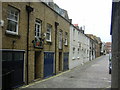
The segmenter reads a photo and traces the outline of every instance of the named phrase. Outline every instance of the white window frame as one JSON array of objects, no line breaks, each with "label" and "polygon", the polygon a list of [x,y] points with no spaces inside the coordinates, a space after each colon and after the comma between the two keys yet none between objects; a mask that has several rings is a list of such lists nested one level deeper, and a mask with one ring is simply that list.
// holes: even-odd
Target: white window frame
[{"label": "white window frame", "polygon": [[[41,38],[41,32],[42,24],[41,20],[36,20],[35,23],[35,38]],[[37,28],[38,30],[38,25],[39,27],[39,32],[38,32]],[[39,35],[38,36],[38,34],[39,34]]]},{"label": "white window frame", "polygon": [[[7,6],[9,7],[8,10],[8,15],[7,20],[10,21],[17,23],[16,24],[16,31],[13,31],[12,29],[12,31],[8,29],[8,24],[7,27],[6,33],[14,35],[18,35],[18,29],[19,17],[19,10],[11,6]],[[17,20],[10,18],[9,19],[9,15],[11,15],[18,18],[17,19]],[[14,14],[17,12],[17,15]],[[14,11],[13,12],[13,13],[10,12]]]},{"label": "white window frame", "polygon": [[47,36],[48,33],[50,35],[48,40],[47,37],[46,39],[47,42],[52,42],[51,37],[52,29],[52,25],[51,24],[47,24],[47,28],[46,35]]}]

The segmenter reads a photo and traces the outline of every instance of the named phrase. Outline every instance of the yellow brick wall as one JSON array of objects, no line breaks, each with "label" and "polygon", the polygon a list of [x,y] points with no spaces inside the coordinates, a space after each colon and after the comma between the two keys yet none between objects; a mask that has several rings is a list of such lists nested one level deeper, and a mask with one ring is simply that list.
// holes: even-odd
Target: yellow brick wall
[{"label": "yellow brick wall", "polygon": [[[29,59],[28,57],[29,63],[29,82],[32,82],[34,80],[35,76],[34,77],[35,70],[34,66],[35,58],[35,51],[41,51],[40,62],[38,62],[38,66],[42,66],[41,67],[37,67],[41,70],[36,74],[40,75],[41,78],[43,78],[44,74],[44,52],[47,51],[55,52],[55,22],[57,22],[59,23],[57,35],[60,29],[63,30],[63,38],[64,40],[65,32],[68,32],[68,41],[69,39],[69,32],[70,24],[60,16],[45,5],[42,3],[32,3],[34,2],[30,3],[30,6],[34,8],[34,10],[30,15],[30,28],[29,45]],[[27,38],[27,18],[26,5],[28,5],[29,4],[24,2],[22,3],[16,3],[11,2],[7,3],[3,3],[3,19],[5,22],[5,26],[3,27],[2,34],[3,35],[2,38],[3,49],[12,49],[12,41],[15,40],[16,40],[14,47],[14,49],[17,49],[26,50],[27,46],[26,42]],[[45,40],[44,48],[42,49],[37,49],[33,47],[33,43],[32,42],[35,38],[35,22],[36,18],[42,20],[42,33],[46,33],[46,27],[47,23],[51,24],[52,26],[52,43],[50,46]],[[16,36],[11,36],[5,35],[5,31],[7,27],[7,11],[8,5],[14,6],[16,8],[20,10],[19,21],[19,32],[18,32],[20,37]],[[56,71],[58,74],[59,64],[59,58],[58,60],[59,55],[58,42],[59,41],[57,37],[57,54],[56,67]],[[67,52],[69,52],[69,40],[68,42],[68,46],[64,46],[64,42],[63,45],[62,53]],[[25,73],[26,71],[26,66],[25,68]],[[63,70],[63,66],[62,64],[62,68]],[[25,59],[26,61],[26,58]],[[62,62],[63,64],[63,61]]]}]

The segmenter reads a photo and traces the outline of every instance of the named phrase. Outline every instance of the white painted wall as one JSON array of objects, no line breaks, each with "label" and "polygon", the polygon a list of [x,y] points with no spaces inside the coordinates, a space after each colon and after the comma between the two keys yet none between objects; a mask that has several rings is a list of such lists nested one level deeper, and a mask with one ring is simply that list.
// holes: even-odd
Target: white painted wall
[{"label": "white painted wall", "polygon": [[[71,25],[70,28],[70,42],[69,57],[69,69],[71,69],[78,66],[79,65],[81,65],[87,62],[88,60],[89,62],[89,42],[90,42],[88,37],[87,37],[82,33]],[[74,37],[73,35],[73,29],[75,29]],[[74,47],[74,51],[73,49]]]}]

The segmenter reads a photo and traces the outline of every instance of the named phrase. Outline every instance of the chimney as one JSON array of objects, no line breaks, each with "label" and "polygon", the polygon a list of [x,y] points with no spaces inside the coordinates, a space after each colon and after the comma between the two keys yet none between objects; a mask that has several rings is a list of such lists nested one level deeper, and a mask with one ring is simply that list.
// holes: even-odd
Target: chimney
[{"label": "chimney", "polygon": [[79,29],[79,28],[78,24],[74,24],[75,27]]},{"label": "chimney", "polygon": [[69,19],[70,23],[72,23],[72,19]]}]

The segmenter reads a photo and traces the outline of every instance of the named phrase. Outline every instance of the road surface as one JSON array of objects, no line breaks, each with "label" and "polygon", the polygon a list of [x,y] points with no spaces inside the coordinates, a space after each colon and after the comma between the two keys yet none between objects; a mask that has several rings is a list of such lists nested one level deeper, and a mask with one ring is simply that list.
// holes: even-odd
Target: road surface
[{"label": "road surface", "polygon": [[51,78],[47,79],[43,81],[39,81],[35,83],[33,83],[25,87],[26,88],[110,88],[111,86],[111,76],[108,71],[109,71],[108,68],[109,63],[108,58],[109,60],[108,55],[104,55],[104,56],[99,57],[96,59],[88,62],[81,66],[79,66],[60,75],[55,76]]}]

